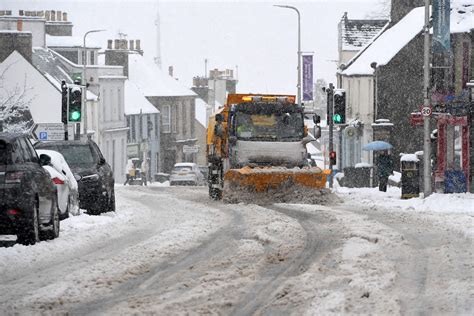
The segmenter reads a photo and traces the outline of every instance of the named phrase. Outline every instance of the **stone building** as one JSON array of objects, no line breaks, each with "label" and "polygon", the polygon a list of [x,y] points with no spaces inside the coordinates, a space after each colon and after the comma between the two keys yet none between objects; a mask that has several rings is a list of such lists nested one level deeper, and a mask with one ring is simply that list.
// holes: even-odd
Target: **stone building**
[{"label": "stone building", "polygon": [[169,173],[176,162],[196,162],[196,153],[185,152],[183,148],[196,146],[195,123],[195,103],[196,93],[181,85],[172,76],[165,73],[153,62],[146,60],[141,49],[139,40],[132,40],[118,39],[113,41],[109,39],[105,55],[105,65],[120,65],[124,67],[124,72],[130,81],[135,84],[148,101],[156,107],[160,113],[161,121],[159,125],[160,131],[160,148],[157,172]]}]

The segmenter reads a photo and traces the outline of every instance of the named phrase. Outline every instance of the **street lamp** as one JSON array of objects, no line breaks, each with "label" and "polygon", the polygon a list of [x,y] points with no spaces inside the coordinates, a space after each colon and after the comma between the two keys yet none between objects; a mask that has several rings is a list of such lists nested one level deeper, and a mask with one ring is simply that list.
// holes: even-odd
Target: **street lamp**
[{"label": "street lamp", "polygon": [[87,120],[88,119],[87,114],[87,85],[86,70],[87,58],[86,39],[87,35],[91,33],[106,31],[102,29],[97,29],[99,30],[91,30],[86,32],[83,37],[83,53],[84,51],[83,58],[83,72],[82,74],[84,87],[83,100],[82,105],[83,103],[83,112],[84,124],[83,128],[87,139],[88,136],[88,132],[87,131],[88,127]]},{"label": "street lamp", "polygon": [[297,82],[297,101],[300,106],[301,104],[301,52],[301,37],[300,18],[300,14],[299,10],[295,7],[294,6],[282,5],[275,5],[273,6],[277,7],[290,9],[295,10],[298,16],[298,53],[297,51],[298,59],[298,66],[297,71],[298,75]]}]

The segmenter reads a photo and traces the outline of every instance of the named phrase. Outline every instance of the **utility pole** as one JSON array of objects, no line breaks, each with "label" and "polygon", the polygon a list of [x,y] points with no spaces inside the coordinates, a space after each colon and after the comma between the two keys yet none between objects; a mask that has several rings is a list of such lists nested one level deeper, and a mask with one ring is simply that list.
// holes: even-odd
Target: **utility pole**
[{"label": "utility pole", "polygon": [[[329,153],[333,153],[333,124],[334,126],[333,119],[333,111],[334,111],[333,107],[334,91],[334,87],[332,83],[329,84],[329,89],[325,90],[327,91],[327,102],[328,112],[327,110],[328,116],[327,121],[329,128]],[[329,187],[333,189],[333,165],[331,159],[329,159],[329,170],[330,168]]]},{"label": "utility pole", "polygon": [[[429,91],[430,79],[430,33],[429,35],[430,25],[429,21],[430,15],[430,0],[425,0],[424,46],[424,107],[430,107],[430,95]],[[430,116],[424,116],[423,119],[424,126],[423,147],[423,156],[424,164],[423,172],[424,194],[424,198],[428,197],[432,193],[431,186],[431,150],[430,127]]]}]

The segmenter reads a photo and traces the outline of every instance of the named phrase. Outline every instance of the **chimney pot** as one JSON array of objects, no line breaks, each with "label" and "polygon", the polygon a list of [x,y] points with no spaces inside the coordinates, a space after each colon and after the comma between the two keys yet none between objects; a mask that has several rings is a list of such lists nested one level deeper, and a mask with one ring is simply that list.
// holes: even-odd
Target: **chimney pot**
[{"label": "chimney pot", "polygon": [[129,43],[129,48],[130,50],[134,50],[134,40],[130,40]]},{"label": "chimney pot", "polygon": [[46,11],[45,12],[45,17],[46,21],[50,21],[50,11],[48,10]]},{"label": "chimney pot", "polygon": [[67,12],[63,12],[62,20],[66,22],[68,21],[67,18]]},{"label": "chimney pot", "polygon": [[6,13],[7,16],[11,16],[12,15],[12,11],[11,10],[7,10]]},{"label": "chimney pot", "polygon": [[112,49],[113,42],[110,38],[107,42],[107,49]]},{"label": "chimney pot", "polygon": [[24,15],[24,10],[19,10],[19,15],[22,16]]},{"label": "chimney pot", "polygon": [[119,39],[115,39],[114,42],[114,49],[119,49]]},{"label": "chimney pot", "polygon": [[57,11],[57,21],[62,21],[62,12],[61,11]]},{"label": "chimney pot", "polygon": [[126,50],[128,49],[128,41],[126,39],[122,39],[121,42],[121,49]]},{"label": "chimney pot", "polygon": [[56,21],[56,11],[55,10],[51,10],[51,21]]},{"label": "chimney pot", "polygon": [[169,74],[169,76],[173,77],[173,66],[169,66],[168,70]]},{"label": "chimney pot", "polygon": [[4,11],[6,10],[0,10],[0,16],[4,16],[6,12]]},{"label": "chimney pot", "polygon": [[141,50],[141,40],[137,39],[135,42],[136,50],[139,51]]}]

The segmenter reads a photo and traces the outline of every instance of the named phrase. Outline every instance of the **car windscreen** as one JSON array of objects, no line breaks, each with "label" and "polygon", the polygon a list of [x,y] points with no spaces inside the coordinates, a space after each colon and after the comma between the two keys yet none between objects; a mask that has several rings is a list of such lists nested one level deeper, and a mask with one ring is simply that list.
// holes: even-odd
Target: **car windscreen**
[{"label": "car windscreen", "polygon": [[190,171],[192,170],[192,166],[175,166],[173,170],[174,171],[184,171],[182,170]]},{"label": "car windscreen", "polygon": [[79,167],[88,166],[98,163],[98,157],[95,156],[89,145],[85,144],[69,144],[67,145],[61,145],[41,146],[40,149],[49,149],[57,151],[61,153],[64,157],[69,166],[75,166]]}]

